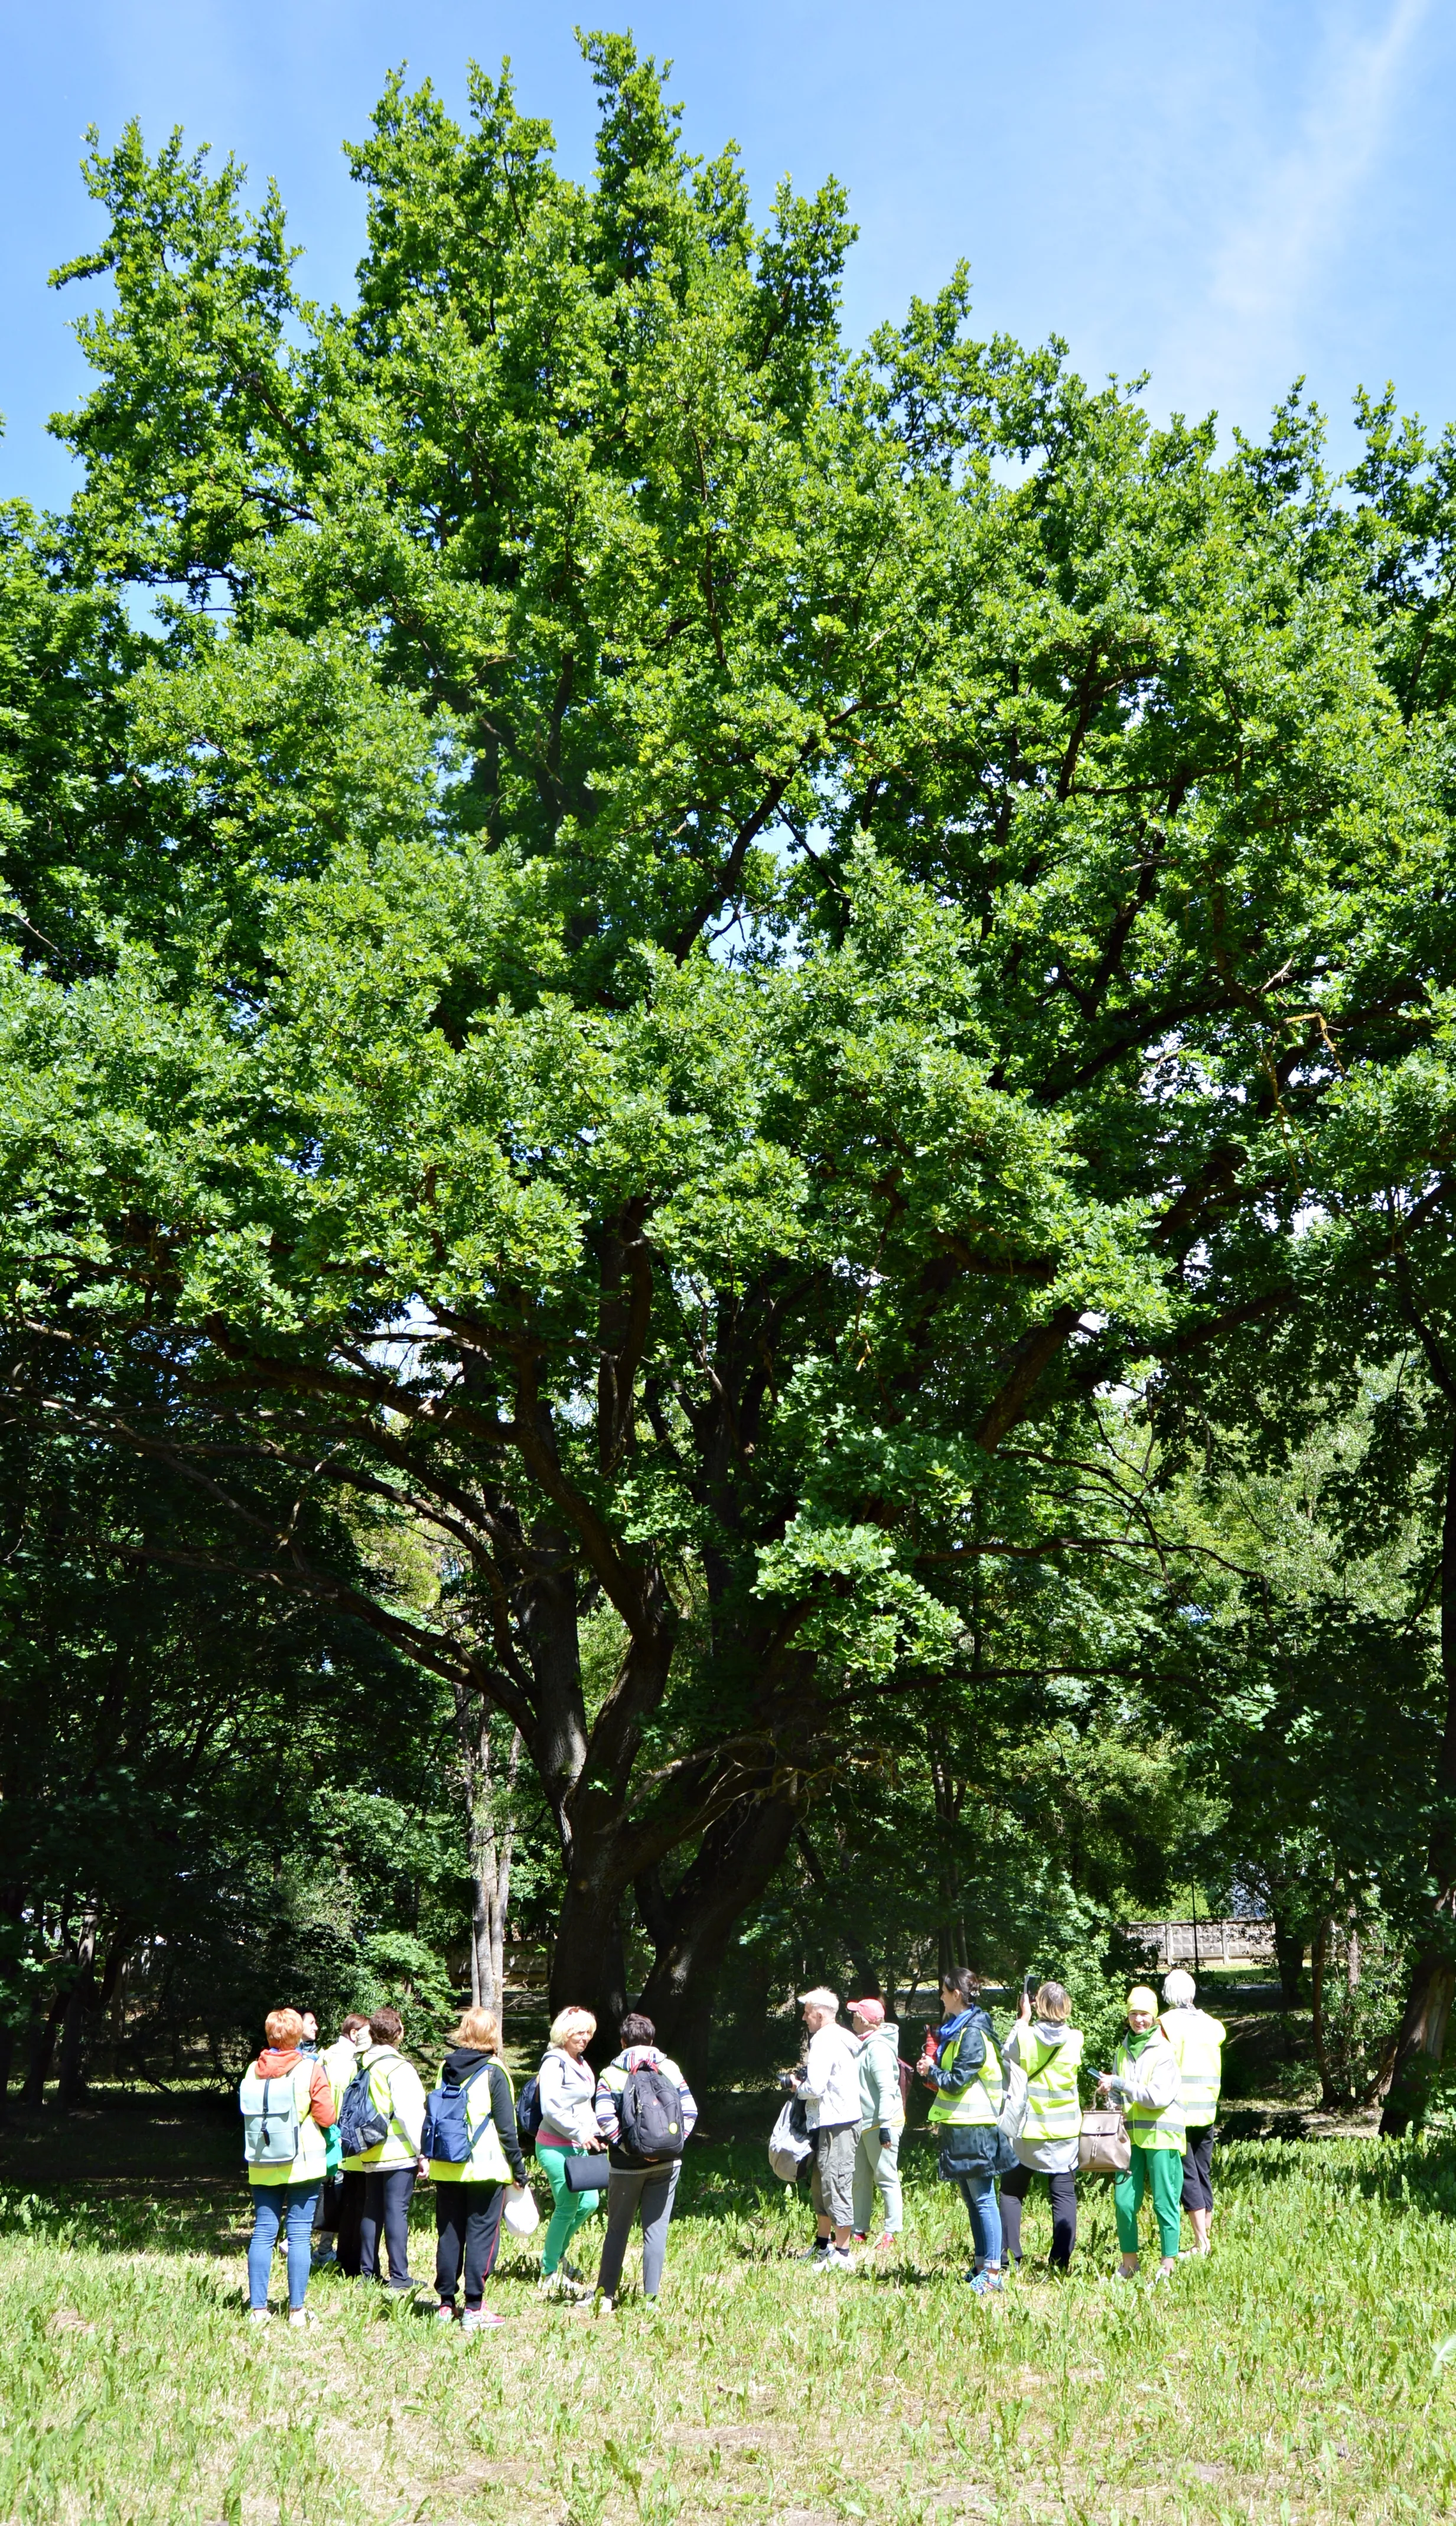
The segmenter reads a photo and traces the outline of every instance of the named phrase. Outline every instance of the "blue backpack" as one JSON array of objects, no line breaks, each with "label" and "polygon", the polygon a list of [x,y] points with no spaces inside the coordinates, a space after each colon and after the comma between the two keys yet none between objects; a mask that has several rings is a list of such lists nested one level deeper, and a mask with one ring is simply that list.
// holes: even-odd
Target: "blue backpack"
[{"label": "blue backpack", "polygon": [[383,2143],[390,2130],[390,2116],[377,2105],[369,2090],[373,2064],[358,2069],[343,2095],[338,2117],[340,2154],[345,2158],[363,2155]]},{"label": "blue backpack", "polygon": [[541,2128],[543,2117],[541,2108],[538,2076],[533,2075],[524,2084],[516,2108],[518,2130],[522,2141],[528,2146],[534,2142]]},{"label": "blue backpack", "polygon": [[457,2086],[442,2081],[427,2097],[419,2154],[430,2160],[453,2165],[467,2164],[473,2152],[465,2097],[477,2079],[492,2065],[487,2057]]}]

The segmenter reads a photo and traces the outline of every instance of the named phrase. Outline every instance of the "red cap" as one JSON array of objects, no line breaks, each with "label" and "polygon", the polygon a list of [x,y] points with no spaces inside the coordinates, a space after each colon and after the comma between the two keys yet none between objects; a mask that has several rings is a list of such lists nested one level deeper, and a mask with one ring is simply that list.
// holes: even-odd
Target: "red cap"
[{"label": "red cap", "polygon": [[874,2027],[883,2023],[885,2014],[882,2002],[879,1998],[870,1997],[861,1999],[852,1999],[846,2004],[849,2015],[858,2014]]}]

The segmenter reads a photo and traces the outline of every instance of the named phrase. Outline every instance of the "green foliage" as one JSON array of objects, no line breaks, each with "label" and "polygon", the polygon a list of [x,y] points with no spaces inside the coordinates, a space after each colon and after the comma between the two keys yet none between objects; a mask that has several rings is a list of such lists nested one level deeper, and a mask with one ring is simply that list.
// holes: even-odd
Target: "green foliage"
[{"label": "green foliage", "polygon": [[[351,164],[368,196],[368,245],[349,308],[300,297],[279,201],[132,129],[88,163],[108,238],[60,278],[109,277],[113,301],[79,328],[97,382],[60,429],[85,467],[69,518],[4,546],[16,942],[0,973],[0,1276],[11,1316],[85,1361],[89,1438],[226,1486],[252,1580],[326,1602],[521,1734],[561,1885],[558,1995],[616,2006],[635,1940],[652,2006],[685,2020],[821,1802],[860,1885],[878,1781],[907,1800],[906,1854],[864,1937],[1094,1960],[1118,1913],[1196,1865],[1323,1875],[1413,1924],[1449,1783],[1431,1804],[1430,1594],[1402,1614],[1290,1596],[1283,1625],[1202,1590],[1242,1511],[1179,1493],[1191,1449],[1226,1428],[1262,1478],[1419,1351],[1436,1401],[1381,1404],[1347,1514],[1397,1496],[1428,1563],[1431,1490],[1411,1455],[1449,1449],[1451,810],[1445,674],[1451,452],[1369,405],[1363,464],[1337,481],[1298,394],[1227,458],[1210,424],[1152,427],[1131,389],[1088,390],[1062,352],[973,337],[964,273],[857,354],[840,336],[838,279],[852,232],[836,186],[755,223],[735,156],[686,158],[662,70],[618,33],[581,39],[602,111],[594,180],[570,181],[508,79],[472,73],[468,123],[393,78]],[[1388,1777],[1348,1761],[1352,1708],[1389,1744]],[[15,1410],[82,1424],[48,1371]],[[126,589],[152,593],[156,631],[127,629]],[[160,1382],[128,1419],[136,1360]],[[444,1583],[401,1584],[412,1553]]]}]

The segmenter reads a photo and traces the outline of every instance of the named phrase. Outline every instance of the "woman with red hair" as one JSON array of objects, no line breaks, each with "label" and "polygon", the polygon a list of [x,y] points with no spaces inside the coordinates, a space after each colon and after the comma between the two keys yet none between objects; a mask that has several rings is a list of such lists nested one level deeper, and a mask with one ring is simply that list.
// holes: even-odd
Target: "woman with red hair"
[{"label": "woman with red hair", "polygon": [[288,2007],[272,2010],[265,2022],[267,2045],[240,2084],[239,2102],[244,2119],[245,2153],[254,2209],[254,2229],[248,2251],[249,2312],[255,2324],[269,2319],[268,2291],[274,2249],[281,2230],[285,2234],[290,2324],[298,2329],[308,2325],[305,2299],[311,2263],[313,2224],[326,2166],[326,2133],[335,2120],[335,2101],[326,2067],[316,2056],[303,2052],[304,2021],[297,2010]]}]

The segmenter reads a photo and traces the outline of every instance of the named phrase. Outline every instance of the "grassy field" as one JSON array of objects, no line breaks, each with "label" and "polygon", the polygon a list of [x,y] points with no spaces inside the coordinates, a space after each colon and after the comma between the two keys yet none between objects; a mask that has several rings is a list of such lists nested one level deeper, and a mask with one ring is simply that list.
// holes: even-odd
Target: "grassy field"
[{"label": "grassy field", "polygon": [[[512,2519],[542,2526],[651,2526],[676,2520],[1430,2520],[1456,2512],[1456,2150],[1447,2140],[1387,2148],[1369,2139],[1236,2142],[1223,2152],[1215,2254],[1159,2291],[1115,2289],[1110,2196],[1088,2183],[1075,2277],[1059,2285],[1030,2270],[997,2301],[978,2302],[964,2287],[966,2229],[923,2141],[912,2144],[904,2258],[833,2280],[788,2259],[807,2235],[806,2209],[770,2181],[761,2145],[723,2142],[691,2152],[658,2312],[629,2290],[616,2317],[575,2316],[536,2296],[536,2247],[510,2247],[491,2291],[510,2327],[467,2340],[341,2281],[316,2280],[312,2333],[244,2324],[245,2198],[225,2170],[236,2144],[232,2120],[178,2112],[171,2126],[121,2113],[6,2137],[0,2192],[0,2521],[342,2526]],[[429,2195],[421,2195],[418,2270],[429,2272]],[[1045,2253],[1045,2210],[1029,2204],[1028,2248]]]}]

